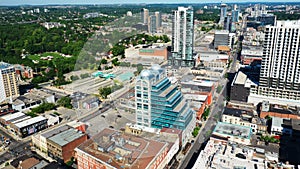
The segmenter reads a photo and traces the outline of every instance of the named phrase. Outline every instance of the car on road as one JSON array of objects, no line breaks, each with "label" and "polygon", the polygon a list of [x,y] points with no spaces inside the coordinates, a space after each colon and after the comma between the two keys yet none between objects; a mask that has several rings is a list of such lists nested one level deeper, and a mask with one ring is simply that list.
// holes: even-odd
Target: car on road
[{"label": "car on road", "polygon": [[6,139],[5,142],[8,146],[9,145],[11,141],[8,139]]}]

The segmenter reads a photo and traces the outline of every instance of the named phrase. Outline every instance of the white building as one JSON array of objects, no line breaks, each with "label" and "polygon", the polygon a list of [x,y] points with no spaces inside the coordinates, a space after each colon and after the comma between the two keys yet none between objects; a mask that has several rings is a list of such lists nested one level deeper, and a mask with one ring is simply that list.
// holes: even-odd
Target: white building
[{"label": "white building", "polygon": [[286,99],[300,103],[300,20],[298,21],[277,21],[275,26],[266,26],[265,35],[264,47],[262,59],[262,64],[261,68],[260,77],[259,87],[252,90],[252,93],[257,95],[269,97],[271,98]]},{"label": "white building", "polygon": [[1,102],[11,97],[19,96],[19,91],[15,69],[13,66],[14,65],[7,64],[9,63],[0,62],[0,102]]},{"label": "white building", "polygon": [[[277,135],[280,134],[290,134],[292,133],[292,129],[288,129],[283,127],[282,124],[283,124],[284,118],[274,117],[272,117],[271,132],[271,134]],[[288,120],[287,118],[286,120]]]},{"label": "white building", "polygon": [[168,64],[170,65],[177,66],[190,67],[194,66],[195,62],[193,56],[194,31],[193,14],[193,9],[191,6],[186,8],[184,7],[178,7],[178,10],[174,10],[173,12],[172,29],[172,57],[168,57]]}]

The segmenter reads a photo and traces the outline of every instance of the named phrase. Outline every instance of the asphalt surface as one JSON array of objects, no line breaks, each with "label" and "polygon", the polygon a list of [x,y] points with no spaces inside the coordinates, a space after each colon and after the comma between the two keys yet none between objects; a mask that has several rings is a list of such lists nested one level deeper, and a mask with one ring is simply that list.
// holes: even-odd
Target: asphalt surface
[{"label": "asphalt surface", "polygon": [[179,169],[187,168],[188,169],[192,168],[196,161],[207,140],[208,140],[211,135],[213,130],[220,119],[224,108],[224,103],[226,95],[226,80],[221,80],[221,84],[223,85],[223,90],[222,88],[221,93],[218,97],[217,95],[216,101],[213,102],[213,106],[211,108],[210,114],[207,120],[201,130],[196,140],[192,146],[189,152],[179,167]]},{"label": "asphalt surface", "polygon": [[30,148],[30,144],[31,140],[25,141],[23,142],[22,140],[21,142],[16,140],[4,132],[2,128],[0,130],[0,134],[7,138],[11,141],[9,145],[9,149],[4,153],[1,155],[0,156],[0,164],[1,164],[6,161],[26,154],[27,155],[32,155],[31,149]]}]

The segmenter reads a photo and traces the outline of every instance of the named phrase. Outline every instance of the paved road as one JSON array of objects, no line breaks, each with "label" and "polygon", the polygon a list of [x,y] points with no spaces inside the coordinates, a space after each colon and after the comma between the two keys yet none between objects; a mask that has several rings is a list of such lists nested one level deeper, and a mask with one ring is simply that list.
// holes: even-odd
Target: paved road
[{"label": "paved road", "polygon": [[0,134],[11,140],[11,142],[9,146],[9,148],[6,152],[1,155],[0,156],[0,164],[1,164],[6,161],[11,159],[14,158],[27,154],[27,155],[31,155],[32,153],[30,149],[30,141],[32,140],[22,141],[17,141],[13,138],[4,132],[3,133],[3,129],[1,127]]},{"label": "paved road", "polygon": [[223,112],[225,96],[226,96],[226,80],[221,80],[221,84],[223,85],[223,90],[222,88],[221,93],[217,98],[215,103],[213,103],[209,117],[201,129],[199,134],[197,138],[186,157],[179,167],[180,169],[187,168],[192,168],[198,157],[203,146],[210,136],[212,132],[215,127],[216,123],[220,120],[221,114]]}]

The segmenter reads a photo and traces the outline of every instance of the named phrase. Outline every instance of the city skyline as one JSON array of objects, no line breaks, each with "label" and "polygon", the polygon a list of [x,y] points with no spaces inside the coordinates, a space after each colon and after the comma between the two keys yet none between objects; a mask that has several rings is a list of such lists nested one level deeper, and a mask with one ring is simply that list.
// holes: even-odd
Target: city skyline
[{"label": "city skyline", "polygon": [[[225,0],[221,1],[219,0],[205,1],[189,0],[191,1],[185,0],[186,1],[175,0],[171,0],[166,2],[162,2],[158,0],[142,1],[134,0],[128,1],[130,0],[121,0],[113,1],[105,0],[101,1],[95,0],[79,0],[75,1],[55,0],[52,1],[48,0],[44,1],[28,0],[12,0],[8,2],[0,2],[0,6],[8,6],[29,5],[65,5],[84,4],[88,5],[99,4],[153,4],[157,3],[160,4],[164,4],[181,3],[179,4],[188,3],[188,4],[195,3],[199,4],[208,3],[252,3],[250,2],[258,3],[265,2],[267,1],[259,0],[250,1],[248,0],[239,0],[241,1],[235,0]],[[288,0],[284,1],[280,0],[271,0],[266,2],[300,2],[299,0]]]}]

